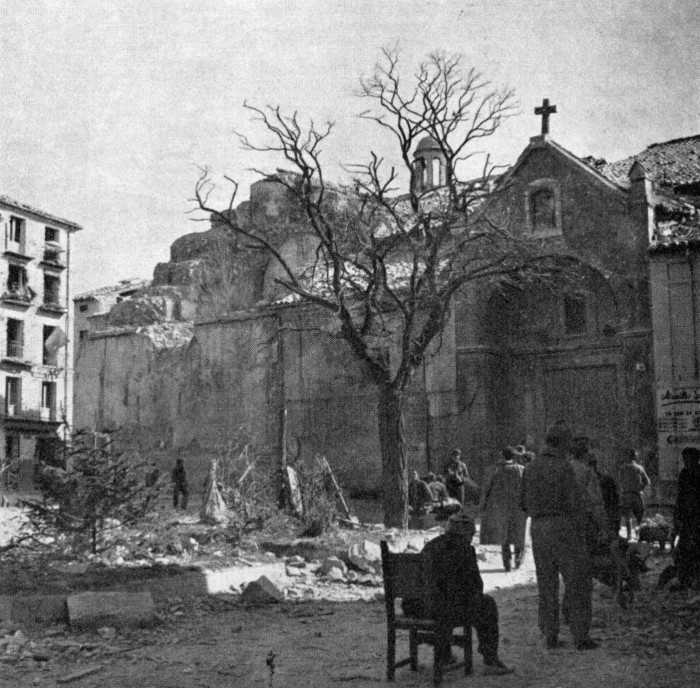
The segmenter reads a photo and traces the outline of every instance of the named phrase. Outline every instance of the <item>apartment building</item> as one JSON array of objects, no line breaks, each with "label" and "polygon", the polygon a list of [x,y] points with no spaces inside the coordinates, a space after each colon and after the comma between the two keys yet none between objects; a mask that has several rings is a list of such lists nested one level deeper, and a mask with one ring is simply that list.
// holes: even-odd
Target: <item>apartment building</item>
[{"label": "apartment building", "polygon": [[51,461],[72,421],[72,344],[68,336],[71,316],[70,269],[71,235],[82,228],[78,225],[0,195],[0,236],[3,252],[0,261],[0,395],[5,395],[0,401],[0,486],[4,491],[31,488],[38,461]]}]

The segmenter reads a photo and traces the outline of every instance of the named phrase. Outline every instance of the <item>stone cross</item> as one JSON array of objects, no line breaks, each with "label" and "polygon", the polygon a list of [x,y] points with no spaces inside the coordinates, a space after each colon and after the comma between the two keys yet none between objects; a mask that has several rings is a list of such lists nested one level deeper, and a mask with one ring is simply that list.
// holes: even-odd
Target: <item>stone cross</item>
[{"label": "stone cross", "polygon": [[541,132],[543,135],[549,133],[549,115],[557,112],[555,104],[550,106],[549,99],[545,98],[541,106],[535,108],[534,113],[542,116],[542,127]]}]

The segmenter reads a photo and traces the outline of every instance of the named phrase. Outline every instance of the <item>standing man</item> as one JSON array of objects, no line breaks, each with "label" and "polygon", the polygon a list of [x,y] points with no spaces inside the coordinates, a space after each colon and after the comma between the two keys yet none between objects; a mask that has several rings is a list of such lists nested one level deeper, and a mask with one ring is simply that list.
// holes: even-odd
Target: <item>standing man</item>
[{"label": "standing man", "polygon": [[511,545],[513,545],[515,558],[515,569],[519,568],[523,561],[527,515],[520,509],[519,500],[524,467],[517,462],[518,454],[513,447],[504,447],[502,458],[488,471],[483,485],[479,507],[481,515],[480,544],[500,544],[505,572],[511,571]]},{"label": "standing man", "polygon": [[189,491],[188,484],[183,458],[177,458],[175,466],[172,472],[173,494],[173,507],[177,510],[179,503],[179,496],[182,495],[181,509],[186,511],[188,500]]},{"label": "standing man", "polygon": [[[474,521],[463,512],[450,517],[444,534],[427,542],[423,550],[423,561],[426,579],[429,583],[430,616],[437,622],[437,647],[438,661],[442,664],[450,662],[451,648],[450,638],[454,627],[462,626],[466,620],[476,630],[479,644],[478,650],[483,655],[485,675],[508,675],[514,671],[500,661],[498,653],[499,640],[498,609],[492,597],[483,593],[483,583],[471,541],[475,533]],[[471,627],[464,630],[471,633]]]},{"label": "standing man", "polygon": [[694,447],[685,447],[682,452],[684,466],[680,472],[678,479],[678,490],[676,504],[674,510],[674,526],[679,537],[674,556],[674,561],[679,581],[679,589],[686,589],[700,584],[700,450]]},{"label": "standing man", "polygon": [[461,459],[462,454],[460,449],[456,448],[452,450],[450,459],[445,466],[445,483],[447,491],[450,497],[458,500],[463,507],[465,503],[465,488],[467,487],[472,491],[477,489],[476,483],[470,478],[468,469],[466,465]]},{"label": "standing man", "polygon": [[571,432],[565,424],[556,423],[548,431],[545,439],[546,445],[542,453],[524,468],[520,506],[531,518],[531,534],[539,596],[539,626],[545,637],[547,647],[553,649],[559,646],[559,574],[563,578],[570,627],[577,650],[590,650],[599,647],[590,637],[592,610],[592,581],[589,557],[586,548],[583,521],[583,503],[572,466],[566,458],[571,441]]},{"label": "standing man", "polygon": [[650,480],[644,468],[637,462],[638,456],[637,450],[631,448],[627,453],[624,461],[618,469],[618,481],[621,505],[621,512],[625,521],[628,541],[631,537],[631,516],[637,520],[637,532],[644,516],[645,508],[643,493],[644,489],[650,484]]},{"label": "standing man", "polygon": [[408,484],[408,507],[413,525],[418,528],[425,527],[423,516],[427,514],[433,503],[433,494],[425,480],[421,480],[418,475],[418,471],[411,471],[411,479]]},{"label": "standing man", "polygon": [[589,552],[593,553],[601,542],[609,543],[610,538],[600,481],[594,471],[589,464],[590,453],[589,448],[589,441],[587,437],[580,436],[573,439],[571,449],[571,463],[583,501],[584,523],[586,531],[586,542]]}]

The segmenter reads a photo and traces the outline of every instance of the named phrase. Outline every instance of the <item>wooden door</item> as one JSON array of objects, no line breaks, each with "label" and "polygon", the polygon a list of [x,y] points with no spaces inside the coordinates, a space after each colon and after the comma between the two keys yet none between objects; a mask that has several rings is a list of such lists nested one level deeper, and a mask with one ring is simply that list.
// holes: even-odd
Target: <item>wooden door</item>
[{"label": "wooden door", "polygon": [[546,427],[559,420],[566,422],[572,429],[575,435],[584,435],[590,438],[592,450],[598,457],[600,466],[613,472],[624,442],[622,420],[618,406],[619,402],[617,372],[614,365],[595,365],[547,370],[545,374],[545,412]]}]

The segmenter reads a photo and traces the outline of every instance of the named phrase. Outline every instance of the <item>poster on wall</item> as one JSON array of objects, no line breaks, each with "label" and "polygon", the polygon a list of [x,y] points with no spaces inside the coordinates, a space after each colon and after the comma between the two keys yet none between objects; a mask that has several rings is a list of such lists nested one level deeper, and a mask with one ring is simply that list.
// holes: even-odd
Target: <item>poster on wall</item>
[{"label": "poster on wall", "polygon": [[677,478],[681,462],[680,458],[682,449],[688,446],[695,446],[700,448],[700,387],[686,388],[667,388],[659,388],[657,404],[658,411],[657,426],[659,441],[659,475],[662,480],[673,480]]}]

